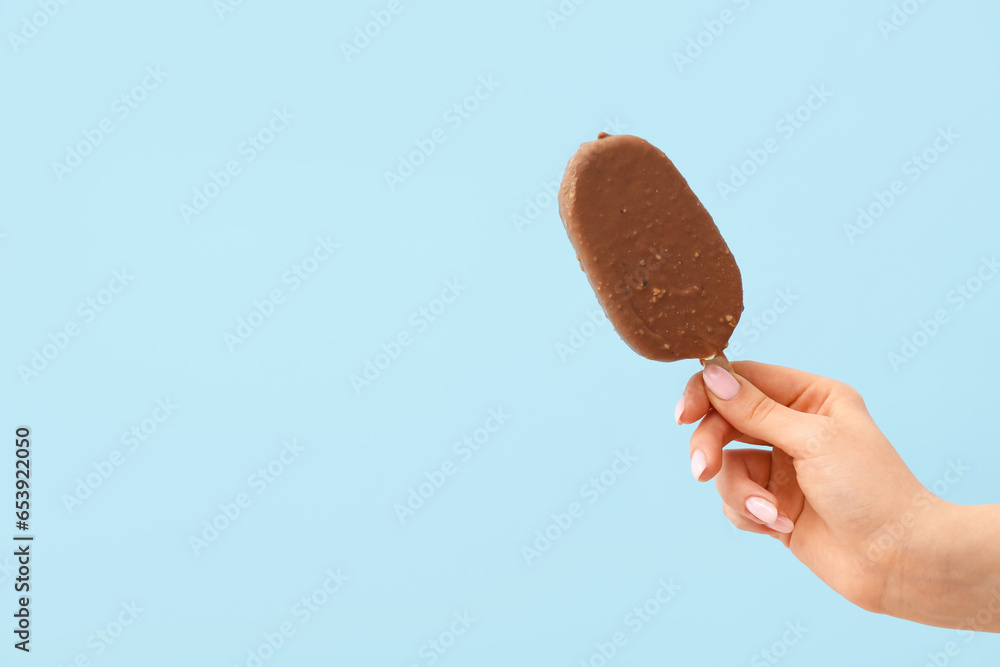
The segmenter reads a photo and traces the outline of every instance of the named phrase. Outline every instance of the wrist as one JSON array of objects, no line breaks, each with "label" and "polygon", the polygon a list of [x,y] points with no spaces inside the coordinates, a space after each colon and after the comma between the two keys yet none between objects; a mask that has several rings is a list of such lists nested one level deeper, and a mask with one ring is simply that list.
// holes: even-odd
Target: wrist
[{"label": "wrist", "polygon": [[922,512],[901,548],[894,570],[889,576],[883,606],[887,614],[933,626],[993,632],[1000,632],[1000,506],[960,506],[935,498],[926,512]]}]

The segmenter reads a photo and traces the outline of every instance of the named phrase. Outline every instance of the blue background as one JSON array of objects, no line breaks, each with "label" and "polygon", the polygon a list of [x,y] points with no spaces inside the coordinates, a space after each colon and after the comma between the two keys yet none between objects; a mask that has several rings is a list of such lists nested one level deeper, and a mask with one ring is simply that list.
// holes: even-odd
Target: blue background
[{"label": "blue background", "polygon": [[[778,647],[781,665],[903,664],[917,667],[957,639],[960,665],[995,665],[1000,639],[980,634],[967,644],[953,632],[867,614],[830,591],[776,541],[734,531],[722,515],[715,489],[690,479],[686,429],[673,424],[673,408],[696,363],[656,364],[633,355],[608,325],[586,326],[596,305],[547,192],[578,145],[604,130],[642,135],[670,155],[715,217],[743,269],[747,304],[732,356],[797,367],[851,382],[919,478],[954,503],[997,503],[996,379],[999,281],[989,282],[961,310],[949,295],[1000,250],[994,190],[1000,166],[1000,6],[984,0],[927,3],[890,33],[893,3],[564,1],[483,3],[401,1],[390,22],[356,54],[343,50],[389,2],[246,2],[222,12],[211,1],[52,3],[49,19],[36,1],[14,0],[3,4],[3,215],[0,219],[0,308],[5,314],[0,400],[3,432],[28,424],[33,431],[33,664],[248,665],[268,634],[289,623],[295,632],[263,664],[430,665],[426,645],[467,611],[475,620],[434,665],[579,665],[620,630],[629,637],[609,665],[752,665],[796,623],[809,630],[792,646]],[[521,550],[574,501],[584,513],[530,565]],[[723,198],[718,184],[772,136],[781,146],[735,193]],[[626,613],[656,594],[661,578],[682,588],[637,634],[625,622]],[[907,191],[860,236],[844,229],[897,178]],[[454,474],[402,523],[394,506],[450,460]],[[205,208],[187,222],[181,209],[231,160],[241,169]],[[903,170],[944,128],[960,136],[915,183]],[[192,548],[191,539],[242,493],[252,501],[205,549]],[[580,487],[611,465],[620,450],[638,459],[591,505]],[[304,622],[294,606],[338,569],[350,579]],[[491,408],[511,416],[467,461],[452,446],[485,424]],[[105,118],[114,129],[68,174],[53,168]],[[814,85],[833,94],[790,138],[776,124],[806,102]],[[319,237],[340,245],[296,290],[285,274],[315,251]],[[274,289],[285,299],[245,341],[226,340]],[[439,128],[434,152],[392,189],[385,176]],[[304,450],[259,492],[251,478],[293,439]],[[889,361],[942,308],[949,319],[903,365]],[[66,501],[117,449],[123,462],[81,502]],[[97,638],[132,600],[144,611],[109,646]],[[70,323],[80,328],[35,374],[23,372]],[[0,558],[0,609],[13,613],[11,561]],[[144,421],[156,430],[132,452],[121,437]],[[272,141],[249,162],[243,142],[257,134]],[[277,108],[294,116],[279,133],[264,133]],[[394,360],[378,356],[401,332],[411,336]],[[702,52],[679,68],[676,59],[701,32]],[[437,302],[450,279],[465,287],[442,311]],[[384,366],[370,386],[355,383],[369,361]],[[160,423],[151,421],[159,398],[179,406]],[[132,279],[116,294],[102,292],[123,268]],[[91,321],[79,303],[113,297]],[[768,312],[782,290],[795,298],[785,313]],[[157,66],[167,76],[154,86],[132,93]],[[955,462],[970,468],[956,483],[942,482]],[[709,28],[726,8],[732,21],[714,37]],[[448,111],[478,91],[465,118]],[[136,107],[120,118],[123,93]]]}]

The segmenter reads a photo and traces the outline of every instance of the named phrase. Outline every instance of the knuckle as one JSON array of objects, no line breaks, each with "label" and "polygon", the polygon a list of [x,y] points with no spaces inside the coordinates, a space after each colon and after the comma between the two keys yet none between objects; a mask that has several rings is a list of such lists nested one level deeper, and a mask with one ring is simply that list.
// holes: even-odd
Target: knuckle
[{"label": "knuckle", "polygon": [[810,456],[817,456],[829,449],[832,444],[840,437],[835,423],[832,419],[817,415],[817,419],[810,420],[811,428],[802,436],[802,450],[805,455]]},{"label": "knuckle", "polygon": [[759,425],[767,421],[775,409],[775,403],[766,397],[762,397],[750,406],[748,418],[748,422],[754,425]]},{"label": "knuckle", "polygon": [[836,390],[843,398],[854,401],[861,401],[863,396],[852,386],[846,383],[837,381],[834,386]]},{"label": "knuckle", "polygon": [[757,528],[756,524],[748,519],[728,505],[724,501],[722,505],[723,512],[726,517],[733,526],[738,529],[745,532],[757,532]]}]

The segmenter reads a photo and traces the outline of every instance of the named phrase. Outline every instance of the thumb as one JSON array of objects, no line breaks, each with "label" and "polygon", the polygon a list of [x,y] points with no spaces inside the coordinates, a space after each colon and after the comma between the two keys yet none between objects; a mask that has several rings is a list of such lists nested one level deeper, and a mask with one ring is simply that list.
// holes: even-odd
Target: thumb
[{"label": "thumb", "polygon": [[733,372],[727,371],[722,365],[723,361],[718,358],[705,363],[703,377],[709,399],[714,409],[737,430],[748,436],[764,441],[781,449],[797,460],[817,455],[819,449],[827,440],[823,435],[829,432],[828,417],[821,415],[800,412],[774,401],[746,379]]}]

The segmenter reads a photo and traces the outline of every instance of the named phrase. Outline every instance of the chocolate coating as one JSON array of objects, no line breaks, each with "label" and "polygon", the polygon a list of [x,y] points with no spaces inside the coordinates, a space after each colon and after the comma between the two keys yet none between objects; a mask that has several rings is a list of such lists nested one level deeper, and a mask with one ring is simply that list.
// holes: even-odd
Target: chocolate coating
[{"label": "chocolate coating", "polygon": [[584,144],[569,162],[559,193],[559,212],[580,263],[604,311],[621,338],[637,353],[652,360],[704,359],[723,353],[743,311],[742,279],[737,264],[713,220],[678,170],[663,152],[637,136],[600,134],[597,140]]}]

